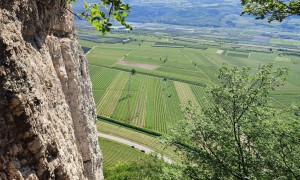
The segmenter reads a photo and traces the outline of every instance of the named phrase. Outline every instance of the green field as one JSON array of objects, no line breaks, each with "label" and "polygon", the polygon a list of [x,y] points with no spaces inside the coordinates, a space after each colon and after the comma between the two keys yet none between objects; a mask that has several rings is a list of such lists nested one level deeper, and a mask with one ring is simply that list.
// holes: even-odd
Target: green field
[{"label": "green field", "polygon": [[[183,119],[183,115],[181,111],[179,97],[175,86],[176,82],[159,78],[137,74],[135,75],[131,75],[127,72],[94,66],[90,65],[91,72],[95,71],[95,76],[91,73],[91,77],[93,84],[93,90],[95,101],[97,108],[97,114],[102,116],[111,118],[137,126],[153,130],[159,132],[164,133],[168,133],[168,127],[177,122]],[[189,84],[181,83],[188,87],[189,89]]]},{"label": "green field", "polygon": [[[152,36],[117,34],[112,34],[110,38],[116,38],[119,36],[125,39],[129,37],[134,40],[129,43],[124,44],[120,43],[114,44],[98,44],[81,41],[85,47],[96,47],[87,54],[89,64],[90,74],[92,80],[94,97],[97,107],[97,114],[104,117],[108,117],[125,123],[163,133],[168,133],[171,126],[184,118],[181,106],[191,102],[200,107],[209,107],[213,105],[207,97],[205,90],[205,85],[218,83],[217,77],[219,68],[225,63],[234,66],[247,66],[251,67],[254,73],[262,64],[272,63],[277,67],[286,67],[290,69],[289,76],[285,86],[279,88],[277,92],[272,92],[272,101],[274,106],[281,107],[300,100],[300,83],[299,79],[300,67],[300,57],[295,55],[286,55],[279,51],[256,51],[246,50],[236,45],[220,45],[216,46],[210,45],[205,45],[206,48],[199,48],[203,44],[181,41],[179,38],[173,41],[169,39],[159,38],[156,36]],[[169,43],[183,44],[184,46],[179,48],[163,47],[155,47],[157,43],[163,44],[167,42]],[[130,72],[133,69],[137,70],[133,76]],[[119,64],[120,61],[125,62],[125,64]],[[224,51],[221,53],[216,53],[220,50]],[[154,66],[154,69],[149,69]]]},{"label": "green field", "polygon": [[232,51],[228,51],[226,54],[226,56],[228,56],[240,58],[249,58],[249,53],[239,52]]},{"label": "green field", "polygon": [[[206,58],[201,59],[197,58],[191,59],[194,57],[200,57],[192,50],[187,52],[181,48],[155,47],[153,42],[137,42],[132,42],[128,44],[102,44],[93,49],[88,55],[89,64],[98,65],[106,67],[112,67],[121,69],[126,70],[130,70],[134,68],[139,72],[141,72],[162,77],[189,82],[199,83],[207,83],[211,82],[204,69],[208,68],[216,71],[218,67],[214,67],[214,63],[206,63]],[[134,62],[144,64],[155,65],[159,67],[155,70],[152,70],[141,67],[137,67],[125,66],[117,63],[118,60],[124,60],[130,62]]]},{"label": "green field", "polygon": [[174,149],[171,147],[167,147],[162,143],[160,141],[157,137],[153,136],[130,129],[122,126],[113,124],[108,122],[101,121],[97,121],[97,130],[100,132],[119,137],[141,144],[155,151],[155,152],[163,154],[169,157],[174,160],[178,160],[178,156],[174,153]]},{"label": "green field", "polygon": [[113,166],[117,164],[117,163],[121,163],[128,162],[128,163],[138,161],[139,159],[143,159],[146,158],[147,155],[144,153],[138,150],[131,147],[117,142],[102,138],[98,138],[102,153],[103,157],[103,162],[104,168],[108,168]]},{"label": "green field", "polygon": [[300,46],[300,42],[299,40],[285,39],[278,39],[272,38],[270,42],[270,43],[275,44],[290,45],[296,46]]}]

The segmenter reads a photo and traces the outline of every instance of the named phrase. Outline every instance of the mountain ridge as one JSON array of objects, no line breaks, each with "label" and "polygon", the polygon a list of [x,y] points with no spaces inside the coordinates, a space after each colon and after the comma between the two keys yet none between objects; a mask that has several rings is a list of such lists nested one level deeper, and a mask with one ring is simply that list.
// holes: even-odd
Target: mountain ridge
[{"label": "mountain ridge", "polygon": [[[129,15],[126,19],[130,22],[149,23],[171,24],[185,26],[208,27],[212,27],[219,28],[223,27],[230,28],[245,28],[246,26],[255,26],[277,28],[283,28],[291,30],[299,30],[300,28],[296,22],[300,19],[295,17],[291,18],[287,18],[283,23],[274,22],[270,24],[265,21],[267,20],[255,20],[255,17],[247,15],[241,16],[242,11],[243,11],[240,0],[219,0],[213,1],[205,0],[201,1],[193,0],[167,0],[162,2],[155,0],[125,0],[124,2],[129,4],[131,8]],[[80,0],[73,5],[74,12],[79,13],[83,11],[83,0]],[[96,0],[88,0],[89,3],[94,3],[99,2]]]}]

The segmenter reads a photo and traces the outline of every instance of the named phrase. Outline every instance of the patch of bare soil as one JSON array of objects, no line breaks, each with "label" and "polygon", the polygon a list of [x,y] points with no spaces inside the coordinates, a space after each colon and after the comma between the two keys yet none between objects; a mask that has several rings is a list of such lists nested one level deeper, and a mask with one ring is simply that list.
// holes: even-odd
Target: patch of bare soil
[{"label": "patch of bare soil", "polygon": [[155,65],[147,64],[140,63],[125,61],[121,60],[116,63],[121,65],[134,67],[146,69],[151,70],[153,70],[159,67]]},{"label": "patch of bare soil", "polygon": [[216,53],[221,55],[224,51],[225,50],[219,50],[221,49],[217,50],[217,52]]}]

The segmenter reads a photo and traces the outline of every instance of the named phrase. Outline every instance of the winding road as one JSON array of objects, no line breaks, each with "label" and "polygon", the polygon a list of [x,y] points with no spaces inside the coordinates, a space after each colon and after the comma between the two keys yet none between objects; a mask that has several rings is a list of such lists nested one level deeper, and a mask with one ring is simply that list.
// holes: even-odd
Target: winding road
[{"label": "winding road", "polygon": [[[99,137],[111,140],[116,141],[123,144],[133,147],[138,150],[143,151],[147,154],[154,153],[155,151],[147,147],[125,139],[115,136],[110,135],[108,134],[102,133],[98,133],[98,135]],[[163,156],[159,154],[158,156],[161,158],[162,157],[165,162],[170,164],[174,162],[173,160],[165,156]]]}]

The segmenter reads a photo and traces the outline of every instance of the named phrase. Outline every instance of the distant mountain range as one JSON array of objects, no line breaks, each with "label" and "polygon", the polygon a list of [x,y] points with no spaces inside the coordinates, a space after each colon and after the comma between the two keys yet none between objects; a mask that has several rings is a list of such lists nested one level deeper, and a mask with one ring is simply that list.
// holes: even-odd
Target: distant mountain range
[{"label": "distant mountain range", "polygon": [[[150,23],[157,23],[194,26],[203,27],[233,27],[244,28],[250,26],[264,26],[291,29],[289,30],[300,29],[300,22],[299,18],[289,18],[281,24],[277,23],[268,24],[266,21],[255,20],[255,17],[244,16],[240,16],[242,10],[240,0],[213,0],[215,1],[207,0],[163,0],[165,1],[157,0],[123,0],[132,7],[131,9],[130,16],[126,19],[131,22]],[[75,12],[82,12],[83,0],[78,0],[78,1],[73,8]],[[93,3],[99,2],[99,0],[88,0],[88,2]]]}]

